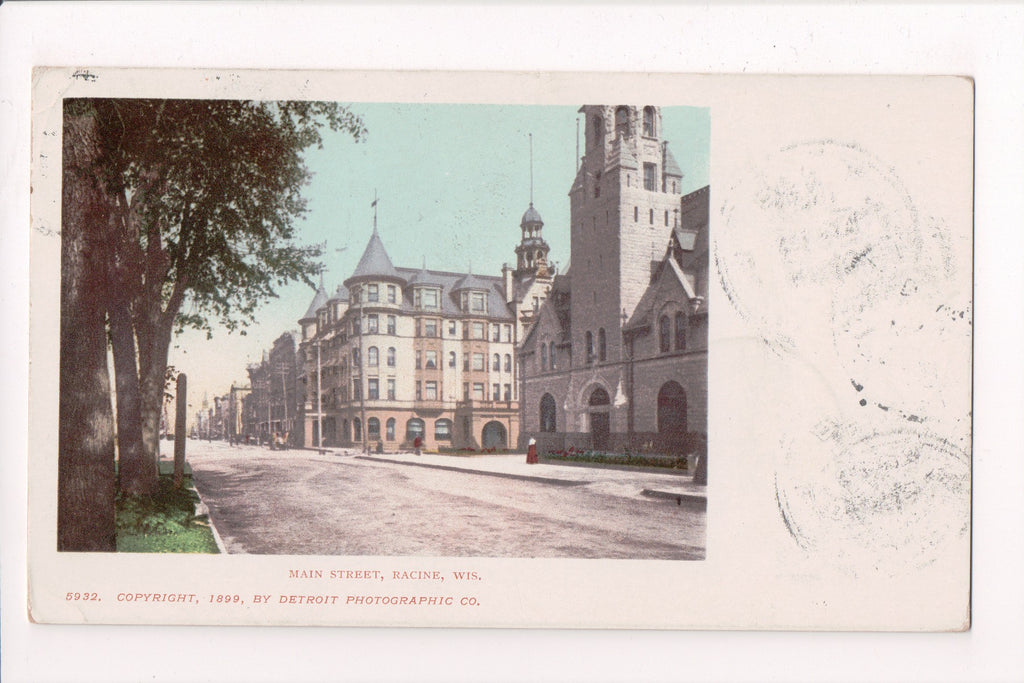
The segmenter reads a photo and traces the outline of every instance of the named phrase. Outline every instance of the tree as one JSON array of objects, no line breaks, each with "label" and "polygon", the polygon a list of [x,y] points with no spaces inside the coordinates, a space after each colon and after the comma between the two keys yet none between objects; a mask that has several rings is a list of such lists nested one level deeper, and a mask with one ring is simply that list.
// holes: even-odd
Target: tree
[{"label": "tree", "polygon": [[192,100],[91,99],[66,101],[65,106],[90,111],[96,123],[100,154],[92,169],[92,180],[105,191],[112,210],[114,230],[96,231],[106,247],[107,285],[103,295],[117,375],[118,439],[122,490],[138,495],[153,491],[168,352],[174,331],[189,326],[212,331],[215,324],[240,333],[253,321],[259,306],[282,285],[300,279],[310,283],[310,274],[318,270],[319,249],[295,243],[295,223],[308,210],[301,192],[310,175],[302,156],[307,147],[322,146],[322,126],[360,138],[366,133],[360,118],[335,103]]},{"label": "tree", "polygon": [[60,334],[58,469],[58,550],[79,551],[112,551],[116,549],[114,518],[114,430],[107,363],[104,295],[108,286],[104,239],[108,233],[113,212],[102,174],[97,173],[100,150],[97,117],[88,107],[70,105],[65,109],[63,127],[63,157]]}]

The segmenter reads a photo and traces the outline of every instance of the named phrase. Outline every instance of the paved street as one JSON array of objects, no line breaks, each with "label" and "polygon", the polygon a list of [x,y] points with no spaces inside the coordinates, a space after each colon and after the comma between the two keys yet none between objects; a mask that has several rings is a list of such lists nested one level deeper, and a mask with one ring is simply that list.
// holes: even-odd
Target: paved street
[{"label": "paved street", "polygon": [[[523,455],[464,457],[402,454],[367,457],[336,449],[330,455],[300,450],[279,451],[215,442],[189,441],[187,451],[197,488],[229,553],[271,554],[374,555],[700,559],[704,558],[705,518],[702,489],[693,487],[688,476],[597,468],[542,464],[526,466]],[[642,494],[646,489],[659,495]]]}]

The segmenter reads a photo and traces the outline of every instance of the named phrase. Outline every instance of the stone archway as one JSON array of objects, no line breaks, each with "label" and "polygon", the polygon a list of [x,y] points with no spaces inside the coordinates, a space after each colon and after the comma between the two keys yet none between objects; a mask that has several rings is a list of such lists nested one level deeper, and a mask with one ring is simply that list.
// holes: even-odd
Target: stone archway
[{"label": "stone archway", "polygon": [[485,424],[483,428],[481,442],[483,448],[507,448],[507,431],[504,425],[497,421],[492,421]]},{"label": "stone archway", "polygon": [[598,386],[591,393],[588,400],[592,449],[599,451],[607,450],[610,442],[610,398],[608,392],[602,387]]}]

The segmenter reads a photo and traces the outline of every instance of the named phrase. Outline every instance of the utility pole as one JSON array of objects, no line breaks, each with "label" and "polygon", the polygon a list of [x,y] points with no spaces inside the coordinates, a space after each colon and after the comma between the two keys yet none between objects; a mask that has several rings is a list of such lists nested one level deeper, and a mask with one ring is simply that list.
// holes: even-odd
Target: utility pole
[{"label": "utility pole", "polygon": [[317,360],[317,373],[316,377],[317,397],[317,445],[319,454],[323,452],[323,442],[322,433],[323,429],[322,410],[322,397],[321,374],[322,370],[321,359],[321,342],[318,338],[314,343],[316,348]]}]

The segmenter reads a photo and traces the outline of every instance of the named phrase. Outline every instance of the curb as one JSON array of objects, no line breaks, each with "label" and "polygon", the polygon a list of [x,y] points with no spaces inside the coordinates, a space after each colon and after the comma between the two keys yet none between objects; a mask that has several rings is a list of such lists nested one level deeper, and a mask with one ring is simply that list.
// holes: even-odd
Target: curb
[{"label": "curb", "polygon": [[209,507],[205,502],[196,484],[195,478],[193,474],[192,479],[192,490],[194,490],[199,498],[199,503],[205,507],[207,511],[206,517],[217,547],[220,554],[229,554],[223,541],[214,523],[212,513]]},{"label": "curb", "polygon": [[551,484],[561,486],[577,486],[586,485],[592,483],[587,481],[560,479],[556,478],[498,472],[451,466],[412,462],[362,455],[352,456],[356,459],[434,469],[481,475],[502,478]]},{"label": "curb", "polygon": [[642,489],[641,495],[647,497],[674,500],[680,506],[684,501],[688,503],[694,503],[706,509],[707,501],[706,494],[705,496],[689,493],[680,493],[648,489]]}]

